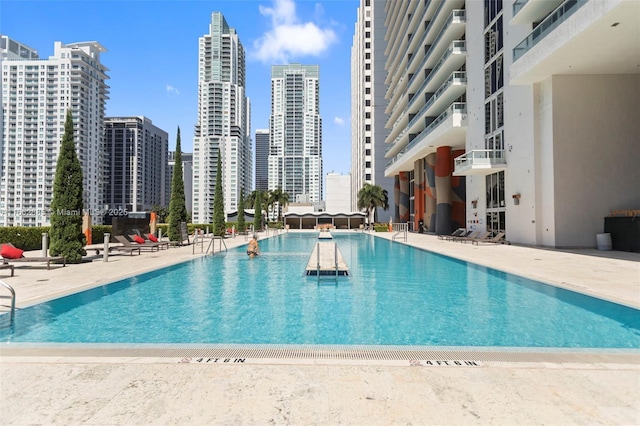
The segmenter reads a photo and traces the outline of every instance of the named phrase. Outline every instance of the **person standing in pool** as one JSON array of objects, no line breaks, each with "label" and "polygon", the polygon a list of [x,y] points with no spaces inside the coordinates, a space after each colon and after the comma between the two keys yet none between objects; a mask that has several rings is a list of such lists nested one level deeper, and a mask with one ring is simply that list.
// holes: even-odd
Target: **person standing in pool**
[{"label": "person standing in pool", "polygon": [[256,235],[254,234],[248,245],[247,252],[247,254],[251,259],[260,254],[259,244],[258,244]]}]

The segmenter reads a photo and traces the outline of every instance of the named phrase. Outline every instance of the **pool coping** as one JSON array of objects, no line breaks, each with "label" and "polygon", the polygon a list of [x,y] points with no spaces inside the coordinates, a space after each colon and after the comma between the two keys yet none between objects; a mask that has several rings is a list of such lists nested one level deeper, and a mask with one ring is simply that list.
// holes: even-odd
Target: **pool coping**
[{"label": "pool coping", "polygon": [[174,363],[239,363],[316,364],[320,363],[345,364],[421,365],[428,366],[474,367],[489,363],[528,364],[620,364],[640,366],[640,349],[573,348],[485,347],[397,346],[358,345],[336,345],[210,344],[52,344],[25,343],[0,343],[0,359],[11,357],[59,359],[61,363],[78,358],[109,358],[128,359],[132,362],[140,362],[145,359],[149,362]]}]

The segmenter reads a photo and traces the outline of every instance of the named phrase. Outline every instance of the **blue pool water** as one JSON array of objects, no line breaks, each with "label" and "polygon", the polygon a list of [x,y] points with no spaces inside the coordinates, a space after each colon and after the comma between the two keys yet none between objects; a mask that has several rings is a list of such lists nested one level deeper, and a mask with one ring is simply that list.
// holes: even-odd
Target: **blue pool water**
[{"label": "blue pool water", "polygon": [[242,247],[222,254],[198,259],[27,308],[17,312],[14,327],[0,329],[0,342],[161,343],[316,344],[474,346],[584,348],[640,348],[640,311],[364,234],[337,235],[335,239],[351,271],[351,276],[332,279],[303,276],[314,243],[318,242],[316,235],[291,233],[261,241],[262,256],[249,260]]}]

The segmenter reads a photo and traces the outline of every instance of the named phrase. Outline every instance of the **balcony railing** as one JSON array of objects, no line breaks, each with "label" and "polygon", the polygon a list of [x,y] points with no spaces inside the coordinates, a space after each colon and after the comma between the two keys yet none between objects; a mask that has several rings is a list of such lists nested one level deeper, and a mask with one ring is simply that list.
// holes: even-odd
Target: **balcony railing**
[{"label": "balcony railing", "polygon": [[516,61],[526,53],[545,37],[566,20],[577,10],[582,6],[587,3],[588,0],[567,0],[552,13],[545,18],[526,38],[513,49],[513,60]]},{"label": "balcony railing", "polygon": [[390,166],[407,152],[422,141],[428,135],[450,116],[454,114],[466,114],[466,103],[462,102],[455,102],[441,114],[432,122],[419,134],[400,152],[390,161],[387,163],[386,167]]},{"label": "balcony railing", "polygon": [[[454,84],[466,84],[466,72],[462,71],[454,71],[450,76],[430,98],[410,122],[408,126],[409,128],[439,99],[444,92]],[[410,103],[409,106],[410,107],[412,103]]]},{"label": "balcony railing", "polygon": [[497,170],[502,170],[506,168],[506,156],[504,150],[472,150],[454,159],[454,175],[481,174],[486,174],[491,173]]}]

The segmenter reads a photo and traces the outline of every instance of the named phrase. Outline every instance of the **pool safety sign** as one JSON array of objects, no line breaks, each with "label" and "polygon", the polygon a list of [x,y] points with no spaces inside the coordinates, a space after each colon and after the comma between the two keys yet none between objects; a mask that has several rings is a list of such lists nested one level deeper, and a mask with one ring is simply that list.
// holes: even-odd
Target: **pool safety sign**
[{"label": "pool safety sign", "polygon": [[422,367],[420,366],[429,367],[481,367],[482,365],[481,361],[469,360],[409,360],[409,365],[413,367]]},{"label": "pool safety sign", "polygon": [[178,362],[181,363],[211,364],[215,363],[224,364],[222,363],[231,364],[241,364],[246,362],[248,358],[223,358],[201,357],[196,358],[183,358]]},{"label": "pool safety sign", "polygon": [[[414,367],[443,367],[447,368],[456,367],[482,367],[482,362],[475,360],[413,360],[403,361],[399,360],[395,361],[384,362],[385,365],[407,366]],[[186,357],[178,360],[178,363],[203,364],[234,364],[234,365],[250,363],[263,363],[270,360],[262,358],[253,359],[251,358],[234,358],[212,357]],[[380,365],[375,360],[371,360],[370,363]],[[363,365],[370,364],[365,361]]]}]

